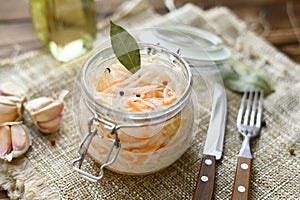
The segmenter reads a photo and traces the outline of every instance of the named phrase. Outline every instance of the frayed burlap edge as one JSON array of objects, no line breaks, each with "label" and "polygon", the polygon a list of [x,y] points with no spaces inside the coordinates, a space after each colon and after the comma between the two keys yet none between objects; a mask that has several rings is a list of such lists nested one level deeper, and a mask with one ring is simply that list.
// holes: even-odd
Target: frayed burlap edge
[{"label": "frayed burlap edge", "polygon": [[[29,161],[28,161],[26,157],[22,157],[11,161],[13,162],[0,161],[1,168],[0,169],[0,183],[1,189],[8,191],[8,196],[12,199],[28,199],[32,200],[39,199],[39,200],[44,199],[59,199],[59,195],[53,191],[49,187],[45,185],[46,180],[39,176],[39,173],[36,173],[35,169],[31,165]],[[40,188],[37,191],[36,188]]]}]

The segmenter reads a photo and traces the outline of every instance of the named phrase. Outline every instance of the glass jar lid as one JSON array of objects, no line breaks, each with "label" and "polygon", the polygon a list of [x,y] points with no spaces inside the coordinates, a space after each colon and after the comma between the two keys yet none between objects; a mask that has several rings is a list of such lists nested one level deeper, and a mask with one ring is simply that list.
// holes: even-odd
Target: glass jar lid
[{"label": "glass jar lid", "polygon": [[197,28],[185,25],[178,25],[174,26],[167,26],[163,28],[159,27],[150,28],[142,29],[137,33],[137,37],[140,41],[149,43],[158,44],[171,50],[176,51],[180,48],[180,53],[182,57],[189,61],[208,62],[222,63],[229,59],[231,55],[229,48],[225,46],[221,38],[216,35],[204,30]]}]

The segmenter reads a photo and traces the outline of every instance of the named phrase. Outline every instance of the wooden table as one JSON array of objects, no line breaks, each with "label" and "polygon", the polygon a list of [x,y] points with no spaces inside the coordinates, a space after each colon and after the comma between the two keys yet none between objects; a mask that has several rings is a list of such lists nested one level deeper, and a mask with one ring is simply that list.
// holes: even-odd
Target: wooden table
[{"label": "wooden table", "polygon": [[[228,6],[240,18],[249,24],[249,28],[266,38],[271,43],[297,63],[300,63],[300,0],[250,0],[252,1],[239,0],[175,0],[176,7],[179,7],[188,2],[194,3],[204,9],[208,9],[215,6]],[[29,0],[25,1],[15,0],[0,0],[0,60],[7,59],[20,55],[33,50],[44,48],[35,35],[33,29],[31,21],[29,5],[28,4]],[[120,4],[123,0],[114,0],[108,1],[100,0],[96,0],[97,15],[99,20],[113,12],[116,5]],[[155,8],[158,12],[162,14],[168,11],[164,5],[162,0],[148,0]],[[3,190],[0,194],[0,200],[9,199]]]},{"label": "wooden table", "polygon": [[[233,10],[236,14],[239,17],[248,23],[250,28],[267,39],[281,51],[287,55],[296,62],[300,63],[300,8],[300,1],[294,0],[253,0],[249,1],[241,0],[175,0],[176,6],[178,7],[188,2],[191,2],[205,9],[215,6],[226,6]],[[42,45],[35,35],[32,26],[28,1],[12,0],[0,0],[0,59],[10,58],[32,50],[41,49]],[[103,1],[105,0],[96,0],[97,11],[99,20],[104,16],[112,12],[117,5],[124,0]],[[159,13],[166,13],[167,9],[163,4],[164,0],[148,0],[156,8]]]}]

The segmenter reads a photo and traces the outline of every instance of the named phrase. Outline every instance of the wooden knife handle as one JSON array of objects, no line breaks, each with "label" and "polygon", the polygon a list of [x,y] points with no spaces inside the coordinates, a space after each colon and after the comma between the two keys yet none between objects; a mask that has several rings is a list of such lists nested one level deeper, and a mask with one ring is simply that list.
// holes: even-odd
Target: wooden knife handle
[{"label": "wooden knife handle", "polygon": [[215,182],[216,164],[216,160],[215,156],[207,155],[203,155],[201,162],[201,164],[197,180],[197,182],[193,198],[193,200],[209,200],[213,199],[213,195],[215,186]]},{"label": "wooden knife handle", "polygon": [[231,200],[247,200],[249,199],[250,183],[251,172],[252,162],[252,158],[238,157],[237,163],[233,188],[232,196]]}]

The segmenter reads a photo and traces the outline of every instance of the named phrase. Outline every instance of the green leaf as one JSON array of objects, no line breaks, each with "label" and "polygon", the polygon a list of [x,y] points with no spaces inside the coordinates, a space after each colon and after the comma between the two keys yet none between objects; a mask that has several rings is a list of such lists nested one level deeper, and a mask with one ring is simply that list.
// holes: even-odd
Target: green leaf
[{"label": "green leaf", "polygon": [[115,24],[111,21],[110,22],[110,35],[112,48],[114,52],[121,64],[125,66],[128,70],[132,72],[136,72],[140,67],[141,63],[141,60],[139,48],[137,43],[135,39],[123,28],[122,27]]},{"label": "green leaf", "polygon": [[248,90],[263,90],[266,96],[267,95],[275,91],[272,85],[267,79],[265,75],[261,72],[239,61],[234,60],[230,60],[229,62],[230,66],[231,64],[232,70],[229,70],[222,72],[223,79],[224,81],[225,87],[233,91],[241,93]]}]

